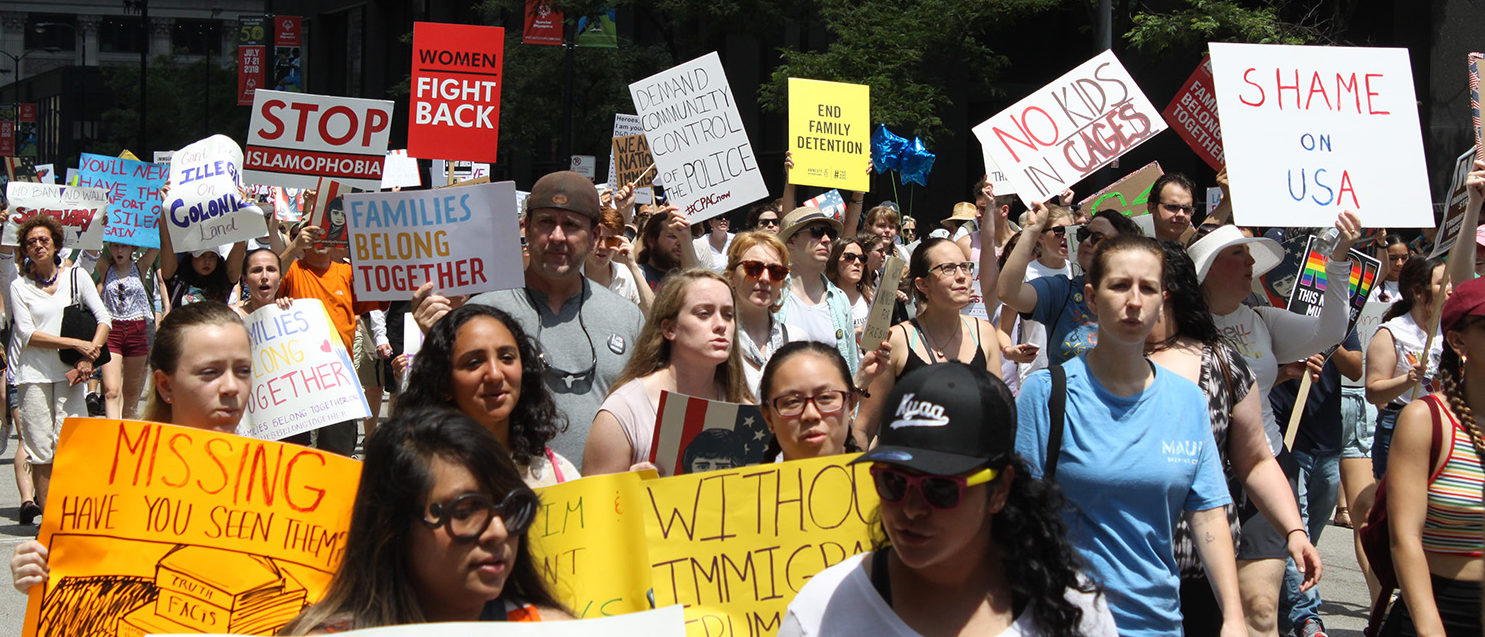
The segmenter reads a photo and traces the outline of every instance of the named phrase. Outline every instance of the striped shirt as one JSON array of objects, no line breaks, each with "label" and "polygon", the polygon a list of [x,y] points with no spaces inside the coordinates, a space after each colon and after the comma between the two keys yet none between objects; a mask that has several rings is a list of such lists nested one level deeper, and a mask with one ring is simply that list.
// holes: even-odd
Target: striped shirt
[{"label": "striped shirt", "polygon": [[1485,511],[1485,504],[1482,500],[1482,490],[1485,486],[1485,467],[1467,432],[1449,409],[1439,409],[1448,417],[1453,429],[1452,441],[1444,464],[1427,488],[1428,501],[1421,541],[1424,550],[1436,553],[1473,557],[1482,557],[1482,515]]}]

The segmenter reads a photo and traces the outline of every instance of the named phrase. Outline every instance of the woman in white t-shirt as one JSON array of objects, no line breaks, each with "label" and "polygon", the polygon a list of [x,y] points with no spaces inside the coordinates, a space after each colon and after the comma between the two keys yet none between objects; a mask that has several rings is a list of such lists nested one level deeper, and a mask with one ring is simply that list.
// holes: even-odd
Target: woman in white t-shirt
[{"label": "woman in white t-shirt", "polygon": [[737,234],[729,245],[723,276],[728,278],[734,294],[737,325],[737,340],[748,388],[756,397],[766,364],[780,347],[803,336],[802,331],[775,318],[774,313],[782,306],[784,283],[790,270],[788,251],[774,233],[762,231],[749,231]]},{"label": "woman in white t-shirt", "polygon": [[983,368],[952,362],[906,374],[892,389],[881,427],[880,445],[855,461],[872,463],[870,471],[880,502],[872,552],[851,557],[811,577],[791,603],[779,631],[780,637],[878,635],[900,637],[927,635],[1075,636],[1098,637],[1117,635],[1113,619],[1102,596],[1078,571],[1053,494],[1044,482],[1030,477],[1024,462],[1015,453],[1016,407],[1008,387]]},{"label": "woman in white t-shirt", "polygon": [[1435,298],[1449,293],[1444,283],[1445,263],[1441,258],[1419,256],[1410,258],[1401,269],[1398,281],[1400,297],[1387,312],[1367,348],[1366,363],[1366,399],[1379,408],[1372,449],[1373,476],[1379,479],[1385,474],[1392,435],[1399,413],[1409,401],[1436,391],[1432,381],[1442,353],[1443,338],[1436,335],[1425,358],[1423,351],[1429,335],[1422,326],[1429,325],[1437,329],[1438,322],[1432,315]]},{"label": "woman in white t-shirt", "polygon": [[868,256],[865,252],[863,244],[857,239],[843,238],[832,246],[825,273],[827,278],[844,292],[851,305],[855,337],[859,343],[861,334],[869,316],[872,299],[866,290],[865,277]]}]

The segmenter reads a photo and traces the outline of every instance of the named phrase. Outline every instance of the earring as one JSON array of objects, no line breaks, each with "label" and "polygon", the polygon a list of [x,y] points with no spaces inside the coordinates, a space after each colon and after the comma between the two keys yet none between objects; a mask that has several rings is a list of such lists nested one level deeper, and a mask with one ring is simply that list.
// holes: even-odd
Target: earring
[{"label": "earring", "polygon": [[164,402],[168,404],[171,404],[174,400],[170,397],[163,397]]}]

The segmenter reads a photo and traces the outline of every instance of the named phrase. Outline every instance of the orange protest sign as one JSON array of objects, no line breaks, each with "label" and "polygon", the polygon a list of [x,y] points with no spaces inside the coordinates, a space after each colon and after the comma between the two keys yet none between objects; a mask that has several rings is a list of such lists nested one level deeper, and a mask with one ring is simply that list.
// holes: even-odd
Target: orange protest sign
[{"label": "orange protest sign", "polygon": [[24,635],[114,634],[120,637],[190,633],[272,634],[319,597],[341,561],[360,472],[359,462],[305,447],[150,422],[68,418],[60,434],[46,515],[37,540],[49,549],[49,580],[30,591]]}]

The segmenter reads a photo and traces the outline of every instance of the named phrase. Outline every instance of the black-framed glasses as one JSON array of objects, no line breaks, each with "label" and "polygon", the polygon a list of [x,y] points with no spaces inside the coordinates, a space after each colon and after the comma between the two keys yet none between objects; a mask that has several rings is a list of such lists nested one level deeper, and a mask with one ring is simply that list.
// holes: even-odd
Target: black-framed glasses
[{"label": "black-framed glasses", "polygon": [[1067,226],[1056,226],[1054,227],[1046,228],[1044,232],[1052,233],[1054,235],[1061,238],[1066,236],[1067,232]]},{"label": "black-framed glasses", "polygon": [[867,258],[865,254],[849,253],[843,253],[840,256],[840,260],[847,263],[855,261],[859,261],[864,264]]},{"label": "black-framed glasses", "polygon": [[1090,246],[1095,246],[1100,242],[1108,237],[1102,234],[1093,231],[1085,225],[1077,229],[1075,234],[1078,242],[1091,241]]},{"label": "black-framed glasses", "polygon": [[464,542],[476,542],[496,516],[500,518],[508,536],[519,536],[524,534],[533,520],[538,504],[538,499],[535,493],[523,487],[512,491],[498,504],[485,494],[475,493],[461,495],[445,503],[435,502],[430,505],[422,521],[432,530],[443,525],[453,539]]},{"label": "black-framed glasses", "polygon": [[760,278],[766,270],[771,280],[776,281],[782,281],[790,272],[789,268],[780,264],[770,264],[755,260],[746,260],[740,262],[737,266],[742,268],[744,275],[749,278],[756,279]]},{"label": "black-framed glasses", "polygon": [[832,241],[838,238],[839,234],[832,226],[820,224],[810,226],[805,230],[815,239],[820,239],[828,236]]},{"label": "black-framed glasses", "polygon": [[929,272],[935,273],[940,276],[952,276],[958,271],[963,271],[966,275],[973,276],[975,269],[975,262],[971,261],[957,262],[943,263],[929,268]]},{"label": "black-framed glasses", "polygon": [[781,416],[792,417],[802,414],[806,404],[813,403],[818,411],[823,415],[837,413],[844,409],[850,392],[845,390],[826,390],[813,395],[806,395],[794,393],[776,397],[771,402],[774,410]]},{"label": "black-framed glasses", "polygon": [[961,503],[964,490],[970,486],[988,483],[998,475],[998,470],[987,467],[967,476],[954,475],[950,476],[907,473],[890,465],[874,464],[870,469],[877,492],[882,501],[893,503],[903,502],[910,491],[917,490],[925,503],[934,508],[944,510],[956,508]]},{"label": "black-framed glasses", "polygon": [[1178,212],[1182,212],[1188,215],[1192,215],[1196,208],[1192,205],[1184,205],[1164,202],[1160,202],[1160,206],[1168,212],[1174,213]]},{"label": "black-framed glasses", "polygon": [[780,221],[776,218],[767,218],[765,219],[759,219],[756,225],[760,227],[778,227]]}]

